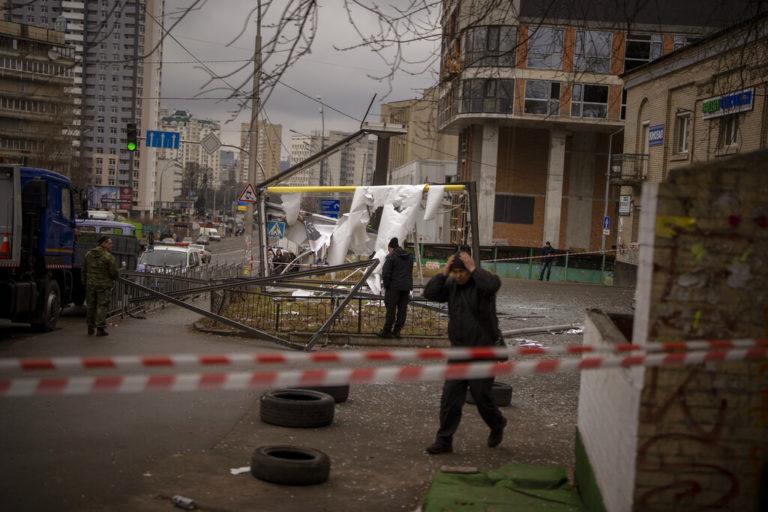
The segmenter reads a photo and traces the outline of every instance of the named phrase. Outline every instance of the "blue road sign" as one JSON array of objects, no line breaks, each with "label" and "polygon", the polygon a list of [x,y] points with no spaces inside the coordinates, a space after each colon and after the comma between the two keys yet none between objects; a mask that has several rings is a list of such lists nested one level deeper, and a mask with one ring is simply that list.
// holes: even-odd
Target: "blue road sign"
[{"label": "blue road sign", "polygon": [[605,215],[603,223],[603,228],[605,229],[609,229],[610,227],[610,217]]},{"label": "blue road sign", "polygon": [[340,211],[340,200],[336,199],[321,199],[321,214],[326,216],[338,218]]},{"label": "blue road sign", "polygon": [[270,239],[280,239],[284,237],[285,227],[285,223],[276,221],[269,221],[267,234]]},{"label": "blue road sign", "polygon": [[180,132],[173,132],[157,131],[147,130],[146,147],[153,147],[171,149],[178,149],[180,141]]}]

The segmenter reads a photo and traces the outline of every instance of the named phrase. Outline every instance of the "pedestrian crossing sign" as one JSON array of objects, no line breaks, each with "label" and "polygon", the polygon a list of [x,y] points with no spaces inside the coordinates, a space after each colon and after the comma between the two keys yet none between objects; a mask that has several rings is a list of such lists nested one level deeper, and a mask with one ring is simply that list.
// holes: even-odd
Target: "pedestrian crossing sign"
[{"label": "pedestrian crossing sign", "polygon": [[257,199],[255,191],[252,185],[249,182],[241,194],[238,200],[244,202],[256,202]]},{"label": "pedestrian crossing sign", "polygon": [[284,237],[285,227],[285,222],[271,221],[268,224],[268,229],[267,234],[270,239],[278,240]]}]

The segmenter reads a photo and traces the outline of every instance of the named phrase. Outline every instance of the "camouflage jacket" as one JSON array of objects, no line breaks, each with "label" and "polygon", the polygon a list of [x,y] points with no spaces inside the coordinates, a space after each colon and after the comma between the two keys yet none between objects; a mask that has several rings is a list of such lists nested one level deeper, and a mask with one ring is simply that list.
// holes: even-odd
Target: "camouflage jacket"
[{"label": "camouflage jacket", "polygon": [[112,286],[112,282],[119,277],[119,271],[117,263],[113,255],[107,249],[102,246],[98,246],[88,251],[83,262],[81,273],[81,280],[84,285],[99,288],[108,288]]}]

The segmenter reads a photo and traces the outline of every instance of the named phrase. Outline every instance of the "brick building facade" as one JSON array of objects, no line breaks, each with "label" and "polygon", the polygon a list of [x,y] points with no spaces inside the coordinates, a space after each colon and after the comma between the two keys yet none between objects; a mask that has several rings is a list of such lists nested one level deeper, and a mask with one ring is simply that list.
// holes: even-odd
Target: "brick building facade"
[{"label": "brick building facade", "polygon": [[617,241],[620,250],[617,256],[617,283],[633,281],[637,262],[637,251],[623,250],[637,245],[639,212],[642,206],[640,187],[644,181],[658,182],[667,179],[673,170],[700,162],[723,159],[733,155],[768,148],[768,71],[768,16],[759,16],[623,75],[627,92],[627,114],[623,154],[615,156],[612,163],[612,182],[619,186],[624,208],[620,208]]}]

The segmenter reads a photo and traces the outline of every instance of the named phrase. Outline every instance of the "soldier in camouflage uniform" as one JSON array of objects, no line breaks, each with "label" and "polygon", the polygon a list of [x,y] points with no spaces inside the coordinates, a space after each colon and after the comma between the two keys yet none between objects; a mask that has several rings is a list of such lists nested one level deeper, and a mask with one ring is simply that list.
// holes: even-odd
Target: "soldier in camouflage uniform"
[{"label": "soldier in camouflage uniform", "polygon": [[94,334],[94,329],[97,336],[107,336],[106,327],[106,315],[110,305],[113,283],[119,276],[119,271],[117,263],[114,257],[110,252],[112,241],[108,236],[103,236],[98,239],[98,246],[87,252],[83,264],[81,274],[82,282],[86,290],[88,334]]}]

